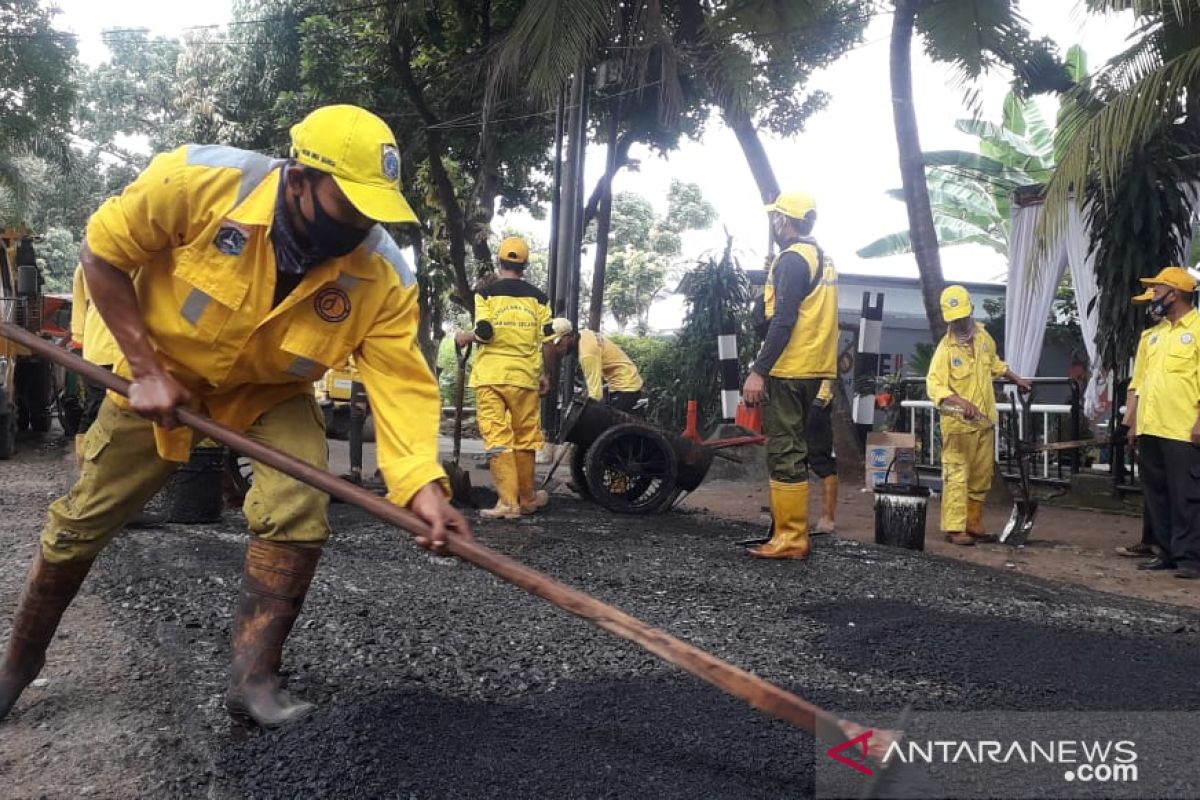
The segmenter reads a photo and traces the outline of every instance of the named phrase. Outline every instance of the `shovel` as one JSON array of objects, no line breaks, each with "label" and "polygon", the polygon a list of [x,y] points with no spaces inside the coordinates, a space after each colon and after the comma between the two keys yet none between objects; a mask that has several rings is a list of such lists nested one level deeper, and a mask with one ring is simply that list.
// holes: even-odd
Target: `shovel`
[{"label": "shovel", "polygon": [[1021,439],[1018,432],[1017,414],[1021,413],[1028,417],[1033,398],[1024,396],[1018,391],[1022,410],[1018,412],[1016,399],[1011,399],[1012,409],[1008,422],[1011,450],[1016,456],[1018,464],[1019,486],[1019,495],[1014,498],[1014,505],[1009,519],[999,537],[1001,543],[1017,546],[1024,544],[1032,532],[1038,508],[1038,501],[1032,497],[1029,479],[1029,469],[1028,460],[1032,452],[1032,447]]},{"label": "shovel", "polygon": [[462,419],[465,395],[466,369],[471,351],[470,343],[466,348],[460,348],[456,341],[455,346],[457,363],[455,405],[455,421],[453,442],[452,459],[448,461],[443,461],[442,466],[448,476],[453,500],[469,507],[476,507],[472,497],[472,489],[469,471],[462,469],[460,463],[462,432]]},{"label": "shovel", "polygon": [[[861,727],[657,628],[477,542],[450,531],[444,550],[614,635],[631,642],[759,710],[801,728],[827,743],[844,746]],[[280,471],[312,487],[324,491],[418,537],[430,538],[430,527],[416,515],[364,489],[261,442],[254,441],[189,408],[179,407],[175,413],[180,422],[199,433]],[[128,396],[131,383],[10,323],[0,323],[0,334],[39,355],[121,395]],[[871,746],[884,752],[891,741],[899,741],[902,732],[876,729],[877,743]]]}]

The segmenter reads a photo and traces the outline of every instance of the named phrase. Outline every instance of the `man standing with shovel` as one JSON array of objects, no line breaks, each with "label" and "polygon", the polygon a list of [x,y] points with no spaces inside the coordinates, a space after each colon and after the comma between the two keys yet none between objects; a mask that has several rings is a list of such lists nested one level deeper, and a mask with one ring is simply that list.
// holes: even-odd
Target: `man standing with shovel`
[{"label": "man standing with shovel", "polygon": [[475,393],[478,425],[490,458],[489,466],[498,496],[496,507],[480,511],[484,519],[515,519],[535,512],[549,501],[546,492],[535,487],[535,457],[543,442],[540,415],[540,396],[549,391],[549,378],[544,367],[553,354],[548,340],[567,331],[555,331],[547,295],[523,279],[529,256],[528,244],[519,237],[508,237],[500,243],[498,279],[476,293],[474,331],[459,331],[455,338],[456,346],[481,345],[469,382]]},{"label": "man standing with shovel", "polygon": [[[91,218],[81,259],[91,296],[121,351],[114,372],[132,380],[128,401],[109,394],[85,439],[81,477],[67,495],[54,502],[17,609],[0,670],[0,720],[39,672],[58,623],[101,550],[189,456],[193,431],[178,426],[177,407],[191,404],[222,424],[323,470],[328,460],[324,428],[312,381],[353,354],[375,407],[379,461],[391,502],[416,514],[432,529],[417,544],[445,553],[448,529],[470,538],[469,524],[448,503],[444,472],[437,463],[439,392],[418,345],[417,279],[393,240],[376,222],[413,222],[416,218],[401,194],[399,152],[388,124],[362,108],[340,105],[318,108],[291,129],[291,158],[277,159],[228,147],[187,145],[159,156],[120,196],[109,199]],[[268,728],[296,722],[315,709],[282,689],[279,673],[285,641],[298,617],[329,531],[326,494],[258,461],[244,510],[252,533],[233,630],[233,662],[225,704],[232,717]]]},{"label": "man standing with shovel", "polygon": [[948,330],[933,356],[927,379],[927,392],[934,405],[941,410],[943,490],[941,512],[941,528],[948,542],[969,547],[979,541],[995,541],[995,537],[986,533],[983,523],[984,501],[993,481],[994,463],[993,430],[998,421],[993,379],[1003,377],[1024,392],[1032,391],[1031,383],[1013,373],[997,353],[996,344],[983,325],[973,319],[973,306],[969,293],[963,286],[951,285],[941,294],[941,308]]}]

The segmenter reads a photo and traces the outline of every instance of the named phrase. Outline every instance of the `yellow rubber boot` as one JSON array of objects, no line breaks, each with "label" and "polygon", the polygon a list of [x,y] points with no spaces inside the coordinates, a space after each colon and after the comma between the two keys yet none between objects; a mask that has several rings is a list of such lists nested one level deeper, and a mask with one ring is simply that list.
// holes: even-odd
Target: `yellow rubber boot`
[{"label": "yellow rubber boot", "polygon": [[996,537],[986,531],[983,520],[984,502],[968,499],[966,533],[976,541],[987,542],[996,541]]},{"label": "yellow rubber boot", "polygon": [[487,519],[520,519],[521,511],[518,499],[519,486],[515,452],[506,451],[496,455],[490,460],[489,467],[498,496],[498,501],[494,508],[480,511],[481,517]]},{"label": "yellow rubber boot", "polygon": [[823,499],[821,516],[812,532],[814,535],[835,533],[835,522],[838,491],[838,477],[836,474],[825,477],[822,481]]},{"label": "yellow rubber boot", "polygon": [[515,455],[518,480],[520,509],[523,514],[532,514],[548,504],[548,492],[536,488],[536,451],[530,450],[516,450]]},{"label": "yellow rubber boot", "polygon": [[770,485],[774,532],[770,542],[747,551],[752,555],[761,558],[801,560],[809,556],[810,548],[808,528],[809,486],[807,481],[791,484],[771,481]]}]

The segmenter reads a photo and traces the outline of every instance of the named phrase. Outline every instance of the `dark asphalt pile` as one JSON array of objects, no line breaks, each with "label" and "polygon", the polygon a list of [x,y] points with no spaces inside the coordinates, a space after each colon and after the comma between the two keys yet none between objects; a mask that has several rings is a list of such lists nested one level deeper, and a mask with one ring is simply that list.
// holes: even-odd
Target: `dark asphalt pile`
[{"label": "dark asphalt pile", "polygon": [[[121,713],[158,733],[120,765],[139,795],[168,797],[623,798],[772,798],[809,796],[813,785],[812,740],[646,654],[470,566],[424,554],[355,509],[333,506],[334,537],[284,658],[291,688],[320,705],[316,716],[294,729],[265,733],[232,729],[221,706],[228,659],[228,639],[245,541],[237,514],[221,526],[160,528],[126,533],[100,560],[79,601],[121,635],[134,673],[108,678],[103,691],[130,698],[134,710]],[[591,505],[556,496],[553,510],[533,520],[480,526],[480,540],[818,703],[842,710],[896,710],[907,704],[926,710],[1180,710],[1181,704],[1200,705],[1195,686],[1200,670],[1200,620],[1185,610],[1137,602],[925,556],[822,537],[806,564],[752,562],[728,543],[755,533],[750,526],[679,514],[649,519],[614,517]],[[99,702],[73,670],[21,705],[0,732],[0,768],[18,777],[0,795],[17,797],[22,765],[4,757],[8,731],[65,725]],[[3,570],[5,616],[29,549]],[[120,758],[122,739],[100,742],[110,759]],[[99,645],[81,657],[106,658]]]}]

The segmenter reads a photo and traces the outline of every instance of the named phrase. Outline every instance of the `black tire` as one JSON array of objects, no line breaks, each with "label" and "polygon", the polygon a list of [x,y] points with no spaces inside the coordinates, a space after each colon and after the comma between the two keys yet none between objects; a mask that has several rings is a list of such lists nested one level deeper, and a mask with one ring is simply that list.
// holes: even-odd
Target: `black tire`
[{"label": "black tire", "polygon": [[362,439],[363,442],[372,443],[376,442],[376,434],[374,417],[373,413],[369,413],[365,419],[363,424]]},{"label": "black tire", "polygon": [[11,459],[15,452],[16,438],[16,417],[15,410],[11,404],[5,404],[6,408],[0,415],[0,460],[6,460]]},{"label": "black tire", "polygon": [[345,442],[349,437],[350,417],[348,404],[334,404],[324,408],[324,413],[326,425],[326,438]]},{"label": "black tire", "polygon": [[65,436],[72,437],[80,433],[80,426],[84,412],[83,405],[78,397],[64,392],[59,394],[56,402],[59,420]]},{"label": "black tire", "polygon": [[592,495],[587,482],[586,468],[585,464],[588,451],[584,448],[576,445],[567,445],[573,448],[569,466],[572,484],[576,493],[584,500],[592,500]]},{"label": "black tire", "polygon": [[651,427],[638,423],[624,423],[608,429],[599,436],[588,450],[585,463],[587,483],[594,500],[612,512],[630,514],[653,514],[666,507],[674,495],[678,468],[677,457],[673,447],[663,434]]}]

